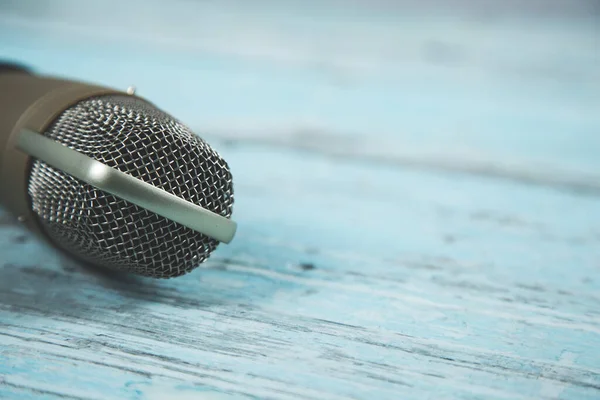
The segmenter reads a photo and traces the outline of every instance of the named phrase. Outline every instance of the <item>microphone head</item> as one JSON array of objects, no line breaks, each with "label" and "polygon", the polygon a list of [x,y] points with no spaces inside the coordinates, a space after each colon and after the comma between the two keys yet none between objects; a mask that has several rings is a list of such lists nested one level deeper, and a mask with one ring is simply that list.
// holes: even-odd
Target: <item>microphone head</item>
[{"label": "microphone head", "polygon": [[[123,95],[110,95],[96,97],[81,101],[63,112],[42,134],[100,162],[222,216],[230,219],[234,200],[232,178],[228,165],[219,154],[183,124],[139,98]],[[31,207],[42,229],[55,244],[77,257],[92,264],[155,278],[168,278],[185,274],[200,265],[218,245],[219,241],[92,186],[39,160],[33,159],[27,185]]]}]

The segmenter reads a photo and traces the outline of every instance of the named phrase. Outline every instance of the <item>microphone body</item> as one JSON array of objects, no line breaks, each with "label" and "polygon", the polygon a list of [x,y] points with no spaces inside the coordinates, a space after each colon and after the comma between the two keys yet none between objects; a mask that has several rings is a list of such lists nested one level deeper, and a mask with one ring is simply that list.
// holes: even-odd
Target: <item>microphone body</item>
[{"label": "microphone body", "polygon": [[17,136],[24,128],[37,132],[44,132],[50,123],[63,111],[79,101],[92,96],[109,94],[118,92],[97,86],[82,83],[50,78],[38,78],[18,69],[3,73],[0,69],[0,109],[3,113],[0,117],[0,202],[23,223],[30,229],[37,233],[41,233],[28,201],[26,184],[28,179],[27,175],[29,171],[28,165],[29,159],[28,155],[18,150],[16,144]]},{"label": "microphone body", "polygon": [[36,76],[18,68],[4,68],[0,67],[0,203],[31,230],[78,259],[97,265],[157,278],[166,278],[182,275],[194,269],[209,256],[219,242],[230,242],[237,226],[230,219],[233,200],[233,185],[228,165],[213,149],[181,123],[140,97],[104,87],[66,80]]}]

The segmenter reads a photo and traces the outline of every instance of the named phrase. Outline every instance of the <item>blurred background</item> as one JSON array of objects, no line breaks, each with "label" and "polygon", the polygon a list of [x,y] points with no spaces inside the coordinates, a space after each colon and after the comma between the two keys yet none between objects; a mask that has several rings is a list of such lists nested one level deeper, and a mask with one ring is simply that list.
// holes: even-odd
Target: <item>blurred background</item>
[{"label": "blurred background", "polygon": [[436,0],[420,1],[398,0],[299,0],[271,1],[145,0],[86,2],[71,0],[0,0],[0,58],[23,62],[39,72],[94,82],[124,89],[133,84],[140,94],[177,117],[210,140],[247,141],[337,155],[348,155],[413,166],[459,170],[527,180],[551,181],[594,189],[600,163],[600,2],[593,0],[518,0],[498,1]]}]

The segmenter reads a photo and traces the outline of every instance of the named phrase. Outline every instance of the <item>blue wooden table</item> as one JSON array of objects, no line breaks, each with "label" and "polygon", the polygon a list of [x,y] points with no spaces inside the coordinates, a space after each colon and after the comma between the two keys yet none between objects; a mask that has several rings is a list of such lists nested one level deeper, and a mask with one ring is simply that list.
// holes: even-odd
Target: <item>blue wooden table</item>
[{"label": "blue wooden table", "polygon": [[549,2],[553,11],[540,13],[528,2],[516,10],[491,4],[473,9],[455,0],[450,8],[432,9],[380,1],[370,6],[329,2],[172,2],[170,6],[146,1],[89,3],[61,0],[50,7],[38,2],[9,2],[0,6],[0,57],[22,61],[41,71],[125,89],[133,83],[142,94],[195,129],[223,155],[232,168],[236,194],[234,214],[240,229],[231,245],[221,245],[204,267],[175,280],[159,281],[87,270],[36,240],[0,209],[0,398],[15,399],[297,399],[600,399],[600,22],[593,2]]}]

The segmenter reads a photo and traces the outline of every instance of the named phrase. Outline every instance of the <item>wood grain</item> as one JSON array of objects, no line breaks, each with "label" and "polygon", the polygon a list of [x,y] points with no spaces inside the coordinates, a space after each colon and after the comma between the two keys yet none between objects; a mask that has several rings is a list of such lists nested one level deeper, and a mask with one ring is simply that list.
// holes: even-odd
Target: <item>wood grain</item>
[{"label": "wood grain", "polygon": [[[524,23],[487,26],[472,22],[460,28],[444,27],[460,47],[461,63],[431,66],[431,59],[401,62],[397,58],[375,57],[380,74],[326,73],[313,65],[247,54],[225,57],[187,45],[174,50],[158,44],[161,54],[179,54],[187,67],[123,46],[118,65],[104,54],[117,49],[109,35],[105,46],[86,51],[77,38],[62,38],[71,29],[66,14],[37,27],[67,42],[25,34],[28,18],[11,9],[14,18],[0,30],[13,36],[0,35],[0,56],[17,58],[43,69],[123,87],[140,65],[138,87],[178,116],[177,109],[230,163],[235,181],[238,236],[230,245],[220,247],[202,269],[175,280],[159,281],[88,269],[66,258],[25,232],[13,218],[0,210],[0,399],[236,399],[598,399],[600,395],[600,195],[597,96],[597,56],[589,28],[560,19],[538,24],[536,32],[554,32],[555,44],[582,62],[571,64],[553,58],[551,45],[518,62],[505,52],[476,64],[486,47],[465,32],[487,32],[496,51],[500,39],[512,32],[519,54],[529,54],[535,43]],[[554,79],[524,74],[537,63],[550,65]],[[427,42],[428,34],[406,25],[396,31]],[[521,70],[507,68],[501,61],[513,61]],[[323,56],[328,65],[349,65]],[[294,22],[291,13],[278,17]],[[392,74],[390,66],[405,68]]]}]

